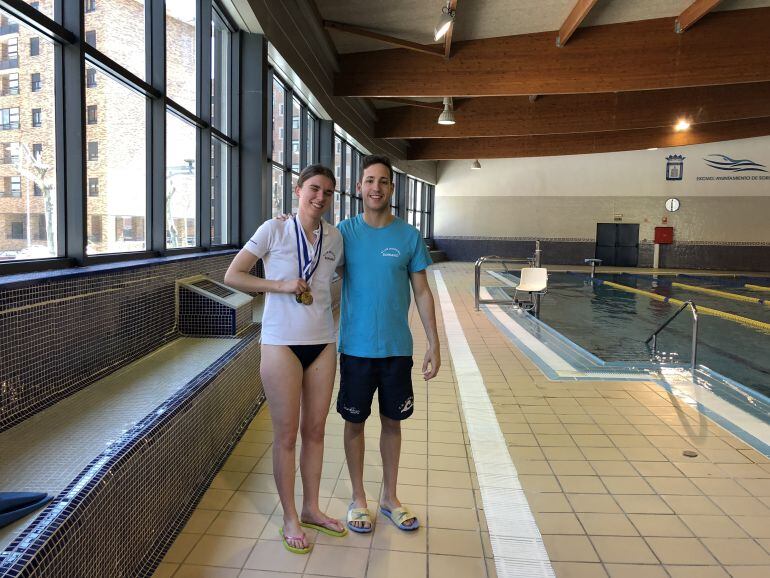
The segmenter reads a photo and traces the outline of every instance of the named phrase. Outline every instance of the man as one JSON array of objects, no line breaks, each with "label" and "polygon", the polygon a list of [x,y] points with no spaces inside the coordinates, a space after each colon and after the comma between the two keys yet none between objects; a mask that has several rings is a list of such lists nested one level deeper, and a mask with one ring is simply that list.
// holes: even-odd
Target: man
[{"label": "man", "polygon": [[372,520],[368,508],[363,482],[365,420],[370,416],[373,395],[377,390],[382,428],[380,442],[383,470],[383,486],[380,511],[402,530],[417,530],[420,521],[397,499],[397,481],[401,444],[401,421],[413,413],[414,399],[411,378],[413,343],[408,321],[411,285],[418,311],[428,339],[428,348],[422,364],[423,379],[429,380],[437,374],[441,363],[433,297],[427,279],[426,268],[432,263],[422,237],[417,229],[391,214],[390,203],[394,190],[392,165],[387,157],[372,155],[362,158],[357,190],[363,201],[364,212],[338,225],[344,241],[345,261],[342,291],[339,343],[340,359],[340,387],[336,409],[345,420],[344,444],[353,493],[348,515],[348,527],[357,533],[372,532]]}]

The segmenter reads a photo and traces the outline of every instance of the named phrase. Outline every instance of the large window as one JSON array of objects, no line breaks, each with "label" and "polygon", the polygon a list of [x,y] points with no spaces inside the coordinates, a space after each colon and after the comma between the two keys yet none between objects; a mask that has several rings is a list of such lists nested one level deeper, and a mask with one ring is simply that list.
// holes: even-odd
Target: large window
[{"label": "large window", "polygon": [[[233,71],[232,53],[241,47],[235,28],[216,0],[115,1],[111,0],[45,0],[27,3],[40,12],[13,16],[0,10],[0,261],[19,261],[37,258],[70,257],[78,264],[136,256],[235,243],[231,225],[231,196],[238,193],[231,171],[238,144],[233,138],[232,119],[239,74]],[[57,163],[57,145],[66,141],[69,153]],[[3,263],[0,273],[31,268]],[[160,28],[147,26],[154,13]],[[68,98],[66,110],[61,109],[65,93]],[[80,94],[80,107],[70,99]],[[57,20],[56,28],[45,17]]]},{"label": "large window", "polygon": [[432,207],[434,192],[434,187],[407,174],[407,221],[416,227],[420,231],[424,238],[429,238],[431,235],[431,229]]},{"label": "large window", "polygon": [[196,191],[196,155],[197,127],[169,112],[167,116],[166,131],[167,140],[166,185],[166,245],[170,248],[192,247],[197,244],[195,223],[197,214]]},{"label": "large window", "polygon": [[[146,145],[147,125],[146,119],[147,101],[146,97],[101,72],[96,72],[95,77],[98,89],[85,87],[86,107],[87,170],[88,188],[87,211],[87,253],[91,255],[140,251],[145,249],[145,225],[147,192],[146,173],[147,149]],[[123,228],[123,220],[129,216],[135,219],[137,233],[129,237],[119,233]],[[137,231],[140,225],[142,229],[141,234]]]},{"label": "large window", "polygon": [[221,14],[216,9],[212,16],[212,45],[211,62],[212,102],[211,125],[226,135],[231,135],[229,123],[229,113],[230,109],[229,96],[229,88],[231,84],[230,66],[231,40],[231,32]]},{"label": "large window", "polygon": [[288,83],[271,70],[269,74],[269,80],[271,87],[271,146],[269,154],[272,174],[271,207],[273,216],[283,213],[296,212],[299,204],[294,192],[299,174],[303,168],[318,161],[316,140],[318,135],[317,120],[306,103]]},{"label": "large window", "polygon": [[[104,54],[140,78],[145,79],[145,0],[134,0],[108,1],[104,0],[98,3],[86,1],[84,5],[84,18],[87,38],[87,42]],[[174,2],[167,0],[167,4],[176,4],[180,1]],[[170,48],[175,49],[174,43],[169,43]]]},{"label": "large window", "polygon": [[211,156],[210,234],[211,245],[228,245],[231,239],[231,197],[232,189],[230,182],[232,159],[232,141],[227,138],[232,136],[232,70],[233,30],[229,25],[223,13],[215,6],[212,12],[211,27]]},{"label": "large window", "polygon": [[166,70],[166,77],[168,97],[191,112],[196,113],[197,97],[196,85],[197,79],[197,15],[196,11],[198,2],[187,0],[165,0],[166,10],[166,43],[167,47]]},{"label": "large window", "polygon": [[390,205],[391,209],[391,213],[396,217],[399,213],[398,199],[399,197],[399,184],[404,173],[399,173],[394,170],[394,182],[393,184],[394,188],[394,192],[391,198]]},{"label": "large window", "polygon": [[[0,151],[0,261],[57,257],[58,253],[56,224],[58,203],[56,174],[57,156],[55,124],[57,120],[53,75],[58,47],[37,31],[0,12],[0,61]],[[30,80],[20,84],[19,78]]]},{"label": "large window", "polygon": [[356,216],[363,211],[363,202],[360,195],[357,191],[357,181],[359,180],[360,160],[365,154],[339,134],[335,134],[335,169],[338,181],[338,186],[340,202],[335,206],[335,221]]}]

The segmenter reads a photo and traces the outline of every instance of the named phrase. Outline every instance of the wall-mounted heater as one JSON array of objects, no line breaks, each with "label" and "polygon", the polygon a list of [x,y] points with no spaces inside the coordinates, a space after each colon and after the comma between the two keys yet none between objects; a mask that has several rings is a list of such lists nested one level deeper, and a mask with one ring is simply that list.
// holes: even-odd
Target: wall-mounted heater
[{"label": "wall-mounted heater", "polygon": [[212,280],[203,274],[176,281],[178,326],[183,335],[200,337],[211,336],[235,336],[252,323],[252,296]]}]

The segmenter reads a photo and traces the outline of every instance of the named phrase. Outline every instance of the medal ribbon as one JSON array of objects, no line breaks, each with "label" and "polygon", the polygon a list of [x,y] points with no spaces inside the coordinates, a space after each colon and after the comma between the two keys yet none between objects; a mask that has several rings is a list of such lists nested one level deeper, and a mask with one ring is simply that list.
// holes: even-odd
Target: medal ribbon
[{"label": "medal ribbon", "polygon": [[309,258],[308,248],[304,232],[300,230],[299,220],[296,216],[294,220],[297,242],[298,270],[298,276],[309,282],[320,263],[320,259],[322,251],[323,235],[323,220],[320,224],[320,229],[318,247],[312,259]]}]

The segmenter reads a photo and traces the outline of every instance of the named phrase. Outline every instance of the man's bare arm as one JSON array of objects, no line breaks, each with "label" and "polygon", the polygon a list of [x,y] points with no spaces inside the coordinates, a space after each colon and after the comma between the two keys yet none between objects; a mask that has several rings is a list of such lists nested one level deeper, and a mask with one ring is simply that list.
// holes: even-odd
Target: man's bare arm
[{"label": "man's bare arm", "polygon": [[410,274],[410,279],[415,298],[415,302],[428,340],[428,348],[423,362],[422,369],[424,379],[429,380],[436,376],[441,365],[440,350],[433,295],[427,280],[427,272],[424,270]]}]

